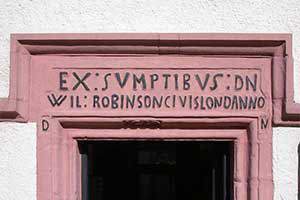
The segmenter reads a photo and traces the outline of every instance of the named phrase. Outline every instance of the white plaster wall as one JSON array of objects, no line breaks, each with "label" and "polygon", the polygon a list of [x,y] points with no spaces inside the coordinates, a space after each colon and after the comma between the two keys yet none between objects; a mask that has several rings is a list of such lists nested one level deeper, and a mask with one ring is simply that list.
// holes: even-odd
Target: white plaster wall
[{"label": "white plaster wall", "polygon": [[36,185],[36,155],[35,124],[29,123],[30,124],[0,123],[0,200],[30,200],[35,199]]},{"label": "white plaster wall", "polygon": [[297,176],[298,178],[298,147],[300,139],[300,128],[274,128],[273,131],[274,136],[273,139],[273,151],[274,149],[273,158],[273,164],[274,164],[273,168],[275,187],[275,194],[276,200],[297,200],[298,181]]},{"label": "white plaster wall", "polygon": [[[8,96],[9,64],[9,33],[33,32],[37,33],[64,32],[264,32],[269,33],[274,32],[293,33],[294,38],[295,78],[296,101],[300,103],[300,0],[237,0],[233,1],[227,0],[138,0],[104,0],[98,1],[92,0],[0,0],[0,97]],[[36,128],[35,124],[0,123],[0,200],[34,200],[36,191],[35,178],[36,169],[35,150],[35,136]],[[274,133],[274,166],[275,200],[297,200],[297,146],[300,141],[300,128],[275,128]]]}]

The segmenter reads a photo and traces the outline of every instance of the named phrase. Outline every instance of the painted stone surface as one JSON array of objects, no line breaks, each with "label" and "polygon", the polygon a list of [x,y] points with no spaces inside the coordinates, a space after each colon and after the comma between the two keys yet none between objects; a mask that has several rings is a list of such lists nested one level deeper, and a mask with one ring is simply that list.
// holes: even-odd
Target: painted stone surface
[{"label": "painted stone surface", "polygon": [[45,56],[32,59],[34,72],[38,74],[32,78],[31,110],[35,110],[34,115],[45,111],[54,113],[83,112],[94,115],[112,116],[116,115],[125,116],[151,115],[156,116],[174,116],[174,112],[184,116],[206,116],[210,115],[221,116],[231,115],[235,112],[239,115],[248,115],[252,113],[268,112],[270,108],[268,102],[271,98],[270,89],[270,59],[229,58],[223,59],[219,58],[171,57],[131,58],[114,57],[89,59],[83,58],[56,58],[54,62],[50,57]]},{"label": "painted stone surface", "polygon": [[68,34],[30,35],[22,34],[12,36],[11,84],[10,97],[0,101],[0,118],[4,121],[38,122],[37,139],[37,199],[81,199],[80,156],[77,142],[84,140],[195,140],[226,140],[234,142],[233,199],[244,199],[248,197],[252,200],[273,199],[272,148],[272,126],[289,125],[298,126],[300,106],[293,101],[293,80],[287,78],[292,76],[291,39],[289,35],[281,34],[258,35],[222,34]]}]

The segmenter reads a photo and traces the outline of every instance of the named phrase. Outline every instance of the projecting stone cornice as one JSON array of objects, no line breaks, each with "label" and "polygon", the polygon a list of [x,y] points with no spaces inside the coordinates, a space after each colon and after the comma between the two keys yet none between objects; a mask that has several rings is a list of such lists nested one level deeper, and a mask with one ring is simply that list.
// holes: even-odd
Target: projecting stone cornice
[{"label": "projecting stone cornice", "polygon": [[55,56],[87,56],[91,57],[96,56],[103,56],[116,55],[125,57],[128,56],[173,55],[210,57],[253,58],[270,58],[272,62],[271,67],[271,73],[272,115],[273,126],[300,126],[300,104],[294,101],[294,92],[292,44],[292,34],[236,34],[228,33],[224,34],[216,33],[212,34],[208,33],[203,34],[193,33],[110,33],[82,34],[77,34],[11,34],[11,41],[10,80],[10,88],[9,97],[0,99],[0,121],[16,121],[20,122],[35,121],[31,116],[30,105],[30,94],[31,80],[33,75],[31,65],[31,58],[34,56],[50,55]]}]

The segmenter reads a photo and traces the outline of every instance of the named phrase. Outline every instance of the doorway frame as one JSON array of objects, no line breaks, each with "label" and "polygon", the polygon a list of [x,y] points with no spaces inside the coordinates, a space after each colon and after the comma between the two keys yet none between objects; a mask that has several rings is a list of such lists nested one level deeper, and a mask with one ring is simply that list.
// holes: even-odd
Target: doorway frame
[{"label": "doorway frame", "polygon": [[[37,145],[37,158],[38,162],[37,173],[37,199],[81,199],[81,162],[78,141],[99,140],[179,140],[233,141],[234,147],[233,192],[234,200],[247,199],[251,200],[264,199],[273,199],[272,156],[272,139],[271,134],[260,134],[258,127],[258,118],[205,118],[201,119],[187,118],[183,119],[165,118],[149,118],[145,119],[127,118],[117,118],[113,119],[107,118],[48,118],[51,124],[47,133],[42,133],[38,134]],[[160,124],[158,126],[151,126],[131,127],[129,120],[133,123]]]},{"label": "doorway frame", "polygon": [[[107,132],[107,139],[122,138],[122,130],[128,130],[129,136],[133,136],[138,129],[148,130],[153,133],[159,130],[202,130],[228,130],[240,128],[247,132],[248,141],[247,145],[242,142],[236,144],[249,147],[250,152],[246,158],[250,164],[247,172],[249,176],[247,180],[248,186],[246,196],[240,197],[242,193],[236,188],[233,199],[264,200],[271,200],[273,196],[272,163],[272,127],[279,126],[300,126],[300,104],[294,101],[294,93],[292,43],[292,34],[271,34],[195,33],[119,33],[75,34],[11,34],[10,65],[10,85],[9,98],[0,98],[0,121],[21,122],[37,122],[37,200],[52,199],[80,199],[80,177],[74,175],[75,171],[80,169],[78,157],[79,153],[75,147],[76,139],[87,139],[92,136],[92,132],[96,130],[101,131],[111,129],[116,132],[121,131],[118,137]],[[36,56],[49,54],[59,56],[110,54],[147,56],[152,55],[179,55],[246,58],[267,58],[271,60],[270,92],[272,97],[268,100],[273,110],[269,113],[272,120],[267,124],[264,116],[247,114],[242,117],[231,116],[223,117],[217,116],[213,117],[209,116],[196,118],[181,117],[174,114],[173,118],[148,117],[136,118],[125,118],[116,115],[110,118],[98,116],[89,117],[88,113],[70,114],[63,113],[59,114],[42,109],[43,116],[35,116],[36,110],[31,110],[30,103],[31,80],[33,75],[31,60]],[[70,134],[72,130],[82,133],[89,133],[89,135],[82,135],[78,138]],[[233,178],[238,187],[241,181],[238,176]],[[212,139],[218,139],[211,133]],[[143,137],[136,133],[136,137]]]}]

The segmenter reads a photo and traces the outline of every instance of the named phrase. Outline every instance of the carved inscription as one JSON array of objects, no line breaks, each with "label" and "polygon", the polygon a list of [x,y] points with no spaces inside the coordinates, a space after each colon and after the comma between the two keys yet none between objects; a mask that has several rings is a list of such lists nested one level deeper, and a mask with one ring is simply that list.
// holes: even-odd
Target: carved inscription
[{"label": "carved inscription", "polygon": [[261,116],[261,120],[260,118],[261,122],[260,120],[261,127],[259,128],[263,129],[267,129],[269,122],[269,118],[266,116]]},{"label": "carved inscription", "polygon": [[42,129],[43,131],[47,131],[49,128],[49,122],[47,120],[43,119],[41,123],[42,125]]},{"label": "carved inscription", "polygon": [[51,95],[47,95],[47,97],[49,101],[53,107],[58,106],[60,106],[64,101],[67,97],[66,95],[60,95],[56,96],[55,94],[49,94]]},{"label": "carved inscription", "polygon": [[129,70],[104,70],[94,69],[92,70],[57,70],[57,86],[54,93],[48,93],[47,98],[50,106],[54,108],[62,107],[72,109],[124,110],[128,111],[133,110],[186,110],[201,111],[218,110],[225,111],[240,110],[255,110],[264,109],[267,101],[260,90],[261,87],[259,71],[253,70],[186,70],[143,70],[139,69]]}]

